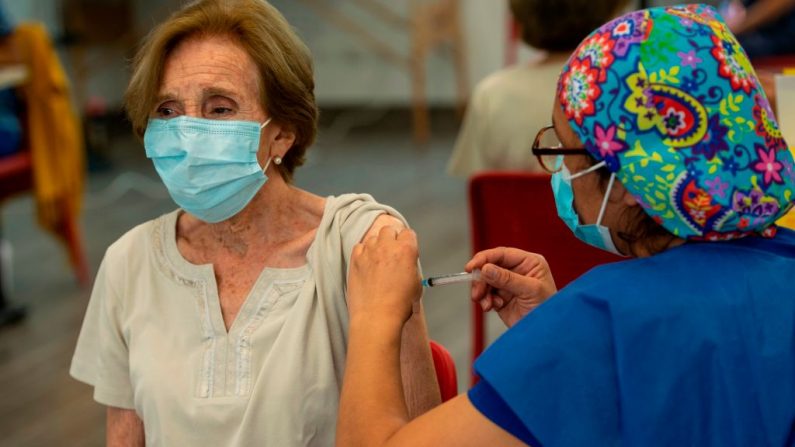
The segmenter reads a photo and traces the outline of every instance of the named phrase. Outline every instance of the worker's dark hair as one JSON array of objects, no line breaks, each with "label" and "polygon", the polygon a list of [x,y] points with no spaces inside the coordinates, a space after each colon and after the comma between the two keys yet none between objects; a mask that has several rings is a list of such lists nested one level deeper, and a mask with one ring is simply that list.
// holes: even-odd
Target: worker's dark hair
[{"label": "worker's dark hair", "polygon": [[591,31],[612,19],[628,4],[628,0],[510,0],[510,9],[515,19],[521,27],[523,41],[534,48],[553,52],[573,51]]},{"label": "worker's dark hair", "polygon": [[[618,237],[627,243],[630,251],[627,255],[637,256],[639,247],[652,255],[665,251],[676,238],[673,234],[657,222],[639,206],[626,208],[620,217],[626,224],[626,230],[617,232]],[[606,192],[611,173],[605,166],[594,171],[599,175],[602,192]],[[594,157],[589,156],[592,166],[599,162]]]}]

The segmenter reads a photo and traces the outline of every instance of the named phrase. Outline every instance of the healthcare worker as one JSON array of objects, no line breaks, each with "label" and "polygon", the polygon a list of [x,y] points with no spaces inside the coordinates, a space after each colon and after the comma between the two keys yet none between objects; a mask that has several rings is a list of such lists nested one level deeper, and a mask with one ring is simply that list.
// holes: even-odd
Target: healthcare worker
[{"label": "healthcare worker", "polygon": [[559,214],[581,240],[632,259],[595,268],[558,292],[542,256],[504,248],[478,253],[465,268],[481,268],[485,282],[473,286],[473,297],[487,309],[496,309],[510,328],[474,364],[481,381],[472,389],[408,424],[399,375],[399,333],[421,291],[416,268],[417,248],[413,232],[386,229],[355,248],[348,285],[348,302],[351,318],[347,359],[337,436],[338,445],[485,446],[533,445],[538,446],[794,446],[795,436],[795,233],[772,224],[792,207],[795,188],[793,160],[745,53],[713,8],[699,5],[647,9],[622,16],[592,33],[572,55],[559,80],[552,130],[561,144],[542,149],[538,138],[533,152],[539,155],[563,154],[558,163],[547,161]]}]

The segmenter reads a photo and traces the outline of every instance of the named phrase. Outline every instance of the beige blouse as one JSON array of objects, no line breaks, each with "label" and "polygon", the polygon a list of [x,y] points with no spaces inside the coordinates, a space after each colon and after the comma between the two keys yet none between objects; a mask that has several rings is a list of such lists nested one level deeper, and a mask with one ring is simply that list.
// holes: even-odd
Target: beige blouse
[{"label": "beige blouse", "polygon": [[475,87],[447,169],[450,174],[465,178],[483,170],[515,170],[540,171],[541,167],[531,152],[532,144],[537,133],[542,127],[550,125],[557,80],[565,60],[510,67],[491,74]]},{"label": "beige blouse", "polygon": [[212,265],[191,265],[178,252],[175,232],[178,210],[132,229],[108,249],[99,271],[71,365],[71,376],[94,387],[94,400],[105,405],[135,410],[144,423],[147,446],[207,446],[331,446],[334,442],[336,418],[346,353],[348,316],[345,298],[345,282],[352,247],[360,241],[378,215],[386,213],[402,218],[395,210],[377,203],[368,195],[349,195],[327,198],[323,216],[315,238],[308,251],[306,265],[295,269],[263,269],[228,333],[223,322]]}]

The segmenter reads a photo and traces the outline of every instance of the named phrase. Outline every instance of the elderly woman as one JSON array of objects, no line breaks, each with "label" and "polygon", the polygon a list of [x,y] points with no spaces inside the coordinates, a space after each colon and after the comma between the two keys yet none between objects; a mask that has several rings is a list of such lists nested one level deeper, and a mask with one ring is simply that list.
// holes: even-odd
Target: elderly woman
[{"label": "elderly woman", "polygon": [[[570,59],[560,79],[552,130],[560,141],[551,148],[534,148],[537,154],[563,156],[557,163],[549,164],[559,214],[585,242],[635,258],[595,268],[558,293],[543,257],[513,249],[495,249],[477,254],[465,268],[481,268],[486,282],[473,286],[473,297],[487,309],[495,308],[510,328],[474,365],[482,380],[470,391],[408,423],[400,392],[398,357],[400,333],[420,292],[416,266],[417,247],[413,232],[388,229],[354,249],[347,299],[351,310],[349,352],[340,411],[338,445],[416,445],[653,446],[795,446],[795,233],[772,224],[792,207],[795,190],[794,164],[745,53],[713,9],[701,5],[640,10],[608,23],[588,37]],[[374,364],[391,365],[383,369],[371,369]]]},{"label": "elderly woman", "polygon": [[[407,224],[398,213],[363,194],[323,198],[293,187],[289,181],[315,136],[317,115],[309,53],[280,14],[263,0],[203,0],[178,11],[149,35],[136,58],[126,104],[136,135],[143,136],[146,153],[180,209],[134,228],[109,248],[101,265],[71,367],[72,376],[93,386],[95,400],[107,406],[108,445],[210,445],[314,445],[323,446],[333,444],[339,395],[345,362],[348,313],[344,290],[352,246],[385,226],[401,229]],[[439,401],[421,308],[417,308],[402,338],[406,397],[415,415]]]}]

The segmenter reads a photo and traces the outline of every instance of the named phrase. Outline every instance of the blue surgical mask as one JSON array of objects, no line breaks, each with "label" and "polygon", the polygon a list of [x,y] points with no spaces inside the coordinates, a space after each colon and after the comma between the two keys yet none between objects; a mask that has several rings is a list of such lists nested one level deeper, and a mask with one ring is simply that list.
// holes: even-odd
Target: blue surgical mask
[{"label": "blue surgical mask", "polygon": [[264,169],[259,164],[257,158],[261,131],[271,120],[261,125],[257,122],[213,120],[182,116],[171,119],[153,119],[149,121],[144,137],[144,144],[147,157],[153,160],[155,168],[177,205],[204,222],[215,223],[226,220],[238,213],[249,203],[267,180],[265,172],[270,162],[270,158]]},{"label": "blue surgical mask", "polygon": [[561,170],[552,175],[551,183],[559,217],[565,222],[577,238],[590,245],[615,254],[624,256],[615,248],[609,229],[601,224],[606,207],[608,198],[615,179],[615,173],[612,174],[595,224],[581,224],[573,204],[574,196],[571,181],[576,178],[591,173],[605,165],[604,162],[595,165],[572,176],[562,161],[562,155],[558,160]]}]

